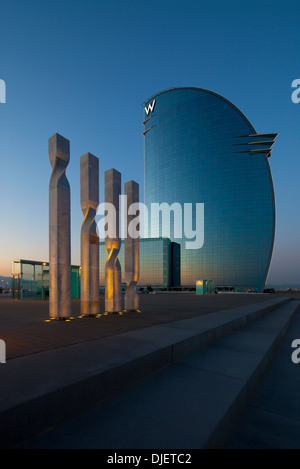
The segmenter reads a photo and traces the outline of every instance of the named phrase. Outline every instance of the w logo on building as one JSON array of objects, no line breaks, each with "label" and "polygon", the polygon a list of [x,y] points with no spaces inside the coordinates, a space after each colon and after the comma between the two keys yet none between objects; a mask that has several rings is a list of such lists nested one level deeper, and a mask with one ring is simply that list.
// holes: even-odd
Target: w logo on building
[{"label": "w logo on building", "polygon": [[150,105],[147,107],[145,107],[145,111],[147,115],[148,116],[150,112],[153,112],[155,106],[156,100],[153,100],[152,104],[148,104]]},{"label": "w logo on building", "polygon": [[6,103],[6,85],[4,80],[0,79],[0,103]]}]

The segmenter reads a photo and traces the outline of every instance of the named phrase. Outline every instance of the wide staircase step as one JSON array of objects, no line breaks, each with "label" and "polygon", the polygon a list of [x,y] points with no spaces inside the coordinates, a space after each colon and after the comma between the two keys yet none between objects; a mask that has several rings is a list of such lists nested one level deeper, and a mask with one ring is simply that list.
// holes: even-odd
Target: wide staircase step
[{"label": "wide staircase step", "polygon": [[[29,441],[22,447],[81,448],[220,448],[224,446],[248,401],[271,361],[277,347],[286,333],[300,303],[296,300],[276,299],[265,304],[255,305],[146,329],[118,336],[118,349],[111,347],[106,350],[106,359],[113,350],[121,352],[120,346],[123,345],[123,360],[108,360],[109,374],[105,373],[103,366],[91,370],[90,379],[81,381],[75,380],[72,385],[67,386],[67,379],[55,393],[45,391],[43,398],[32,399],[29,406],[32,411],[40,400],[39,410],[47,409],[48,419],[42,419],[39,430],[45,430],[47,426],[54,425],[52,429],[38,437],[31,439],[37,428],[27,435]],[[53,408],[50,403],[50,398],[56,396],[55,405],[61,406],[61,399],[69,391],[71,406],[66,398],[67,413],[61,409],[61,417],[50,418],[49,413]],[[79,415],[91,402],[91,395],[100,402]],[[80,399],[84,401],[81,406],[74,406]],[[21,422],[27,412],[21,412]],[[18,408],[24,411],[24,405]]]},{"label": "wide staircase step", "polygon": [[226,445],[226,448],[241,449],[300,449],[300,403],[299,399],[300,379],[300,364],[292,362],[292,353],[296,350],[290,346],[294,340],[300,338],[300,309],[298,308],[296,315],[278,349],[266,373],[250,399],[238,424]]}]

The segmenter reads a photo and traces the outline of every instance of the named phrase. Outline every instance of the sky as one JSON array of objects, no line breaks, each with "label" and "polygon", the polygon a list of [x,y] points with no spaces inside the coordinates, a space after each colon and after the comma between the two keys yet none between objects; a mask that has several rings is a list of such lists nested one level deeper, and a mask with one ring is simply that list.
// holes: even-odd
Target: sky
[{"label": "sky", "polygon": [[153,94],[172,87],[193,86],[211,90],[230,100],[246,115],[258,133],[279,132],[270,161],[276,197],[276,233],[274,251],[267,283],[275,284],[300,284],[300,221],[299,210],[300,188],[300,105],[292,102],[292,81],[300,78],[300,9],[297,1],[195,0],[118,0],[107,2],[100,0],[0,0],[1,28],[0,78],[6,82],[6,103],[0,103],[0,202],[1,206],[0,245],[0,275],[11,275],[11,260],[18,258],[48,261],[48,192],[51,169],[48,156],[48,139],[56,132],[70,140],[71,152],[70,162],[66,172],[71,188],[71,234],[72,264],[80,264],[80,230],[83,217],[80,207],[80,184],[79,161],[82,154],[90,151],[100,159],[100,202],[104,197],[104,171],[113,167],[122,173],[122,183],[132,179],[139,183],[141,195],[144,187],[143,104]]}]

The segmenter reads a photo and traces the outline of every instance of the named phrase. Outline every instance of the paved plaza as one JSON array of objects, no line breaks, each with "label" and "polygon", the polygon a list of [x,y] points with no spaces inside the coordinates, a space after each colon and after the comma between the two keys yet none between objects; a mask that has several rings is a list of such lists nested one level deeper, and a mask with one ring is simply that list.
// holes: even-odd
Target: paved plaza
[{"label": "paved plaza", "polygon": [[100,318],[80,318],[80,300],[72,300],[72,320],[66,321],[49,320],[49,304],[47,300],[32,300],[14,301],[10,298],[0,297],[0,338],[5,340],[7,348],[7,360],[26,355],[93,340],[170,322],[186,319],[215,312],[270,300],[279,295],[259,294],[223,294],[204,296],[191,293],[157,293],[155,294],[140,294],[140,313],[132,312],[125,312],[121,315],[115,314],[104,315],[104,295],[100,296]]},{"label": "paved plaza", "polygon": [[[60,429],[63,422],[68,421],[73,425],[72,419],[96,404],[97,441],[89,438],[89,431],[85,430],[86,439],[81,439],[82,432],[75,432],[75,437],[80,439],[80,447],[112,448],[119,447],[147,448],[151,447],[186,448],[222,447],[234,426],[238,424],[239,417],[273,357],[277,347],[300,308],[299,294],[240,294],[196,295],[192,293],[170,293],[142,294],[140,300],[141,312],[124,312],[120,314],[104,315],[104,297],[101,296],[100,317],[80,317],[80,300],[72,300],[72,319],[68,320],[49,320],[48,301],[14,301],[10,298],[0,297],[0,338],[5,340],[7,348],[6,364],[1,365],[0,434],[0,448],[12,448],[33,440],[32,447],[48,446],[45,440],[34,442],[37,435],[53,427]],[[129,414],[132,427],[131,438],[114,440],[112,435],[118,434],[122,419],[128,422]],[[57,447],[58,441],[62,447],[77,447],[76,440],[61,439],[55,431],[50,447]],[[287,382],[284,390],[288,403],[294,401],[293,389]],[[100,412],[108,413],[108,422],[98,415],[98,403]],[[140,396],[145,396],[146,401],[133,398],[135,391]],[[110,407],[123,410],[110,415]],[[290,350],[283,359],[290,361]],[[158,382],[158,388],[153,389],[153,380]],[[278,405],[282,405],[282,400],[277,397]],[[281,383],[282,379],[280,372],[277,378]],[[89,412],[86,426],[90,425]]]}]

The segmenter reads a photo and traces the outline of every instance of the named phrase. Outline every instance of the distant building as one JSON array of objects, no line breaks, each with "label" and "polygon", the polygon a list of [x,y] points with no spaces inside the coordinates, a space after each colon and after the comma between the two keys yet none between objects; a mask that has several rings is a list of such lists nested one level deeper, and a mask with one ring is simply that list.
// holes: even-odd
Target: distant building
[{"label": "distant building", "polygon": [[[153,289],[168,289],[180,286],[180,244],[171,242],[168,238],[142,238],[140,241],[140,263],[138,287],[146,290],[149,286]],[[107,255],[104,242],[100,242],[100,286],[105,287],[105,266]],[[126,283],[124,274],[125,270],[124,253],[124,242],[122,239],[121,248],[118,257],[121,265],[122,279],[122,283]]]},{"label": "distant building", "polygon": [[[149,211],[152,203],[181,203],[204,203],[204,246],[200,249],[185,249],[186,238],[179,239],[174,237],[174,221],[171,220],[170,240],[181,245],[181,286],[194,286],[197,279],[211,279],[218,286],[241,290],[263,290],[271,261],[275,230],[275,203],[272,179],[268,158],[277,133],[257,134],[254,128],[241,111],[225,98],[213,92],[198,88],[173,88],[155,94],[144,103],[145,173],[145,203]],[[192,221],[195,227],[195,210]]]},{"label": "distant building", "polygon": [[[140,239],[140,278],[137,287],[146,290],[150,287],[153,289],[168,289],[180,286],[180,246],[166,238]],[[12,261],[12,295],[13,299],[49,299],[49,263],[38,261],[21,259]],[[80,266],[71,265],[71,299],[80,298]],[[99,283],[100,288],[105,286],[105,265],[107,257],[104,242],[100,242],[99,246],[100,254]],[[122,271],[122,281],[125,285],[124,270],[124,241],[122,241],[119,255]]]}]

